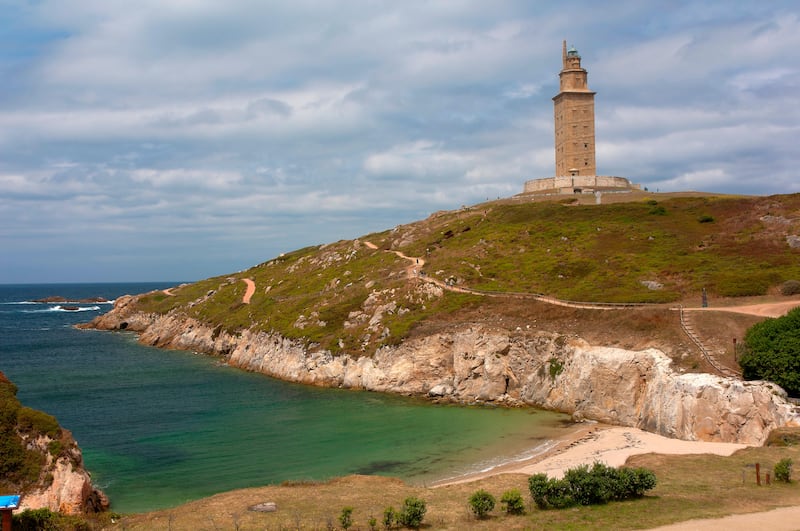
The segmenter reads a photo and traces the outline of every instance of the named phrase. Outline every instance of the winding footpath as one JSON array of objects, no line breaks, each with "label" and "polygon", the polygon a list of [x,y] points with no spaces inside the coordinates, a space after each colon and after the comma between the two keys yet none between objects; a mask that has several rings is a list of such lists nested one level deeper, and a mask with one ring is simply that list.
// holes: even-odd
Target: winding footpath
[{"label": "winding footpath", "polygon": [[246,290],[242,300],[242,304],[249,304],[252,297],[255,292],[256,287],[254,281],[248,278],[241,279],[246,285]]},{"label": "winding footpath", "polygon": [[[605,310],[613,310],[629,308],[661,306],[645,303],[591,303],[566,301],[540,294],[530,293],[495,292],[479,290],[463,287],[458,287],[446,282],[425,275],[422,269],[426,263],[422,257],[409,257],[399,251],[387,251],[412,263],[406,268],[407,278],[421,280],[452,292],[473,294],[481,296],[514,298],[535,300],[549,304],[580,309]],[[719,375],[730,377],[740,377],[741,373],[737,369],[726,366],[719,362],[711,350],[706,347],[694,331],[687,317],[685,312],[712,311],[732,312],[763,317],[779,317],[800,306],[800,300],[786,301],[748,305],[693,308],[685,308],[681,306],[670,308],[679,312],[681,328],[699,350],[706,361]],[[377,250],[377,246],[371,242],[363,241],[364,245],[370,249]]]},{"label": "winding footpath", "polygon": [[[467,293],[485,296],[523,298],[532,299],[554,305],[583,309],[608,310],[627,308],[662,306],[657,304],[639,303],[595,303],[567,301],[540,294],[532,293],[497,292],[479,290],[463,287],[458,287],[428,276],[421,271],[426,262],[421,257],[409,257],[399,251],[388,251],[403,259],[411,261],[411,265],[407,269],[409,278],[418,278],[452,292]],[[800,299],[780,302],[748,305],[695,308],[675,307],[670,309],[686,312],[703,311],[719,311],[739,313],[764,317],[779,317],[785,315],[790,310],[800,306]],[[378,247],[370,242],[364,241],[365,246],[376,251]]]},{"label": "winding footpath", "polygon": [[[657,305],[634,303],[593,303],[566,301],[541,294],[533,293],[495,292],[462,287],[426,275],[423,270],[426,263],[422,257],[410,257],[399,251],[385,250],[410,263],[406,268],[407,279],[429,283],[451,292],[472,294],[480,296],[524,299],[535,300],[548,304],[580,309],[605,310],[616,310],[625,308],[652,307]],[[719,375],[731,377],[740,377],[740,373],[737,369],[725,366],[719,362],[713,352],[705,346],[695,332],[686,312],[715,311],[732,312],[763,317],[780,317],[800,305],[800,300],[786,301],[748,305],[693,308],[685,308],[681,306],[670,308],[679,312],[681,328],[699,350],[706,361]],[[242,304],[249,304],[256,289],[255,282],[249,278],[243,278],[247,288],[242,299]],[[368,240],[361,242],[369,249],[378,251],[378,246]],[[164,293],[169,296],[174,296],[170,289],[164,289]]]}]

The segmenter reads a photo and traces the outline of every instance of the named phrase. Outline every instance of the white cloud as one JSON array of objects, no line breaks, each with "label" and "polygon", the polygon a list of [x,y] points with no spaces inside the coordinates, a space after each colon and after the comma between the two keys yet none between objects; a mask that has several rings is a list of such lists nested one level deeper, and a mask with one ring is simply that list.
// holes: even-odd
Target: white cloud
[{"label": "white cloud", "polygon": [[[487,5],[473,1],[346,2],[237,0],[226,4],[205,0],[119,2],[115,0],[43,1],[4,11],[22,31],[13,48],[0,49],[0,176],[1,248],[17,260],[3,264],[11,280],[29,280],[20,235],[44,248],[56,245],[92,253],[83,240],[88,229],[110,254],[167,256],[177,245],[183,251],[163,270],[154,269],[154,277],[181,278],[180,261],[192,272],[205,263],[204,276],[228,271],[226,255],[257,263],[276,251],[353,236],[411,221],[437,210],[519,192],[525,180],[553,173],[552,98],[557,91],[562,38],[579,48],[596,96],[598,171],[660,186],[754,193],[798,192],[796,141],[800,127],[800,61],[792,51],[800,48],[800,17],[795,3],[674,2],[658,7],[635,1],[617,1],[613,10],[596,2],[578,1],[566,12],[561,4],[509,0]],[[210,259],[206,239],[222,249],[218,261]],[[124,245],[114,237],[124,232]]]},{"label": "white cloud", "polygon": [[240,182],[243,178],[238,173],[229,171],[194,170],[178,169],[165,170],[143,169],[131,171],[130,175],[133,181],[152,185],[156,187],[172,187],[177,186],[194,188],[196,187],[212,189],[225,189]]}]

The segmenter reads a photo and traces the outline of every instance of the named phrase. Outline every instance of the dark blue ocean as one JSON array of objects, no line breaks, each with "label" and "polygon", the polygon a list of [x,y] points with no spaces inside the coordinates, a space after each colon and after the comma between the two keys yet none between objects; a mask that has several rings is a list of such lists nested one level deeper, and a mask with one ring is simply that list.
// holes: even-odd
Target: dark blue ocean
[{"label": "dark blue ocean", "polygon": [[[567,416],[539,411],[433,405],[421,400],[364,392],[324,389],[292,384],[227,367],[213,357],[187,352],[161,350],[140,345],[133,334],[79,330],[73,327],[111,309],[111,304],[43,304],[30,301],[56,295],[74,300],[100,296],[110,300],[127,293],[138,293],[178,285],[174,283],[121,284],[0,285],[0,369],[19,387],[18,398],[26,405],[55,415],[63,427],[71,431],[83,450],[85,464],[96,484],[110,496],[113,511],[138,512],[173,506],[222,491],[301,479],[323,479],[352,473],[392,475],[420,484],[493,466],[497,463],[537,453],[566,431]],[[69,311],[63,306],[80,306],[80,311]]]}]

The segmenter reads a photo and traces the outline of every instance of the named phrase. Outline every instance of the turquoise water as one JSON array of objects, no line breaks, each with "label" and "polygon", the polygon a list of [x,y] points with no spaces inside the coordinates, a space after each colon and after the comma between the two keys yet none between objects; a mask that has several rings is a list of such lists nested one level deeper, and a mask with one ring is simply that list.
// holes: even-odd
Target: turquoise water
[{"label": "turquoise water", "polygon": [[125,285],[0,286],[0,367],[18,386],[22,403],[54,414],[65,428],[71,430],[83,450],[86,467],[92,472],[94,482],[109,495],[114,511],[136,512],[168,507],[223,491],[290,480],[321,479],[353,473],[391,475],[421,484],[485,468],[540,451],[548,442],[570,430],[567,416],[542,411],[436,405],[420,400],[372,393],[301,386],[230,368],[210,357],[187,352],[161,350],[139,345],[132,334],[75,330],[73,326],[109,309],[110,305],[83,304],[81,312],[64,311],[57,305],[23,303],[54,294],[78,298],[101,296],[111,299],[127,292],[136,293],[171,285],[167,284]]}]

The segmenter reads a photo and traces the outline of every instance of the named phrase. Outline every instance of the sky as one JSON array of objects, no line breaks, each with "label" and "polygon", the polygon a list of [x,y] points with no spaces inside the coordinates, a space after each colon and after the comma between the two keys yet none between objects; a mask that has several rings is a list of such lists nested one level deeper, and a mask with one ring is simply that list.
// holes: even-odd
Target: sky
[{"label": "sky", "polygon": [[654,191],[690,190],[763,195],[800,192],[798,141],[800,137],[800,5],[795,1],[587,1],[349,0],[345,1],[189,0],[0,0],[0,283],[189,281],[236,272],[297,248],[353,238],[427,217],[430,213],[521,193],[525,180],[554,175],[553,98],[558,91],[562,39],[579,51],[595,96],[597,174],[623,176]]}]

